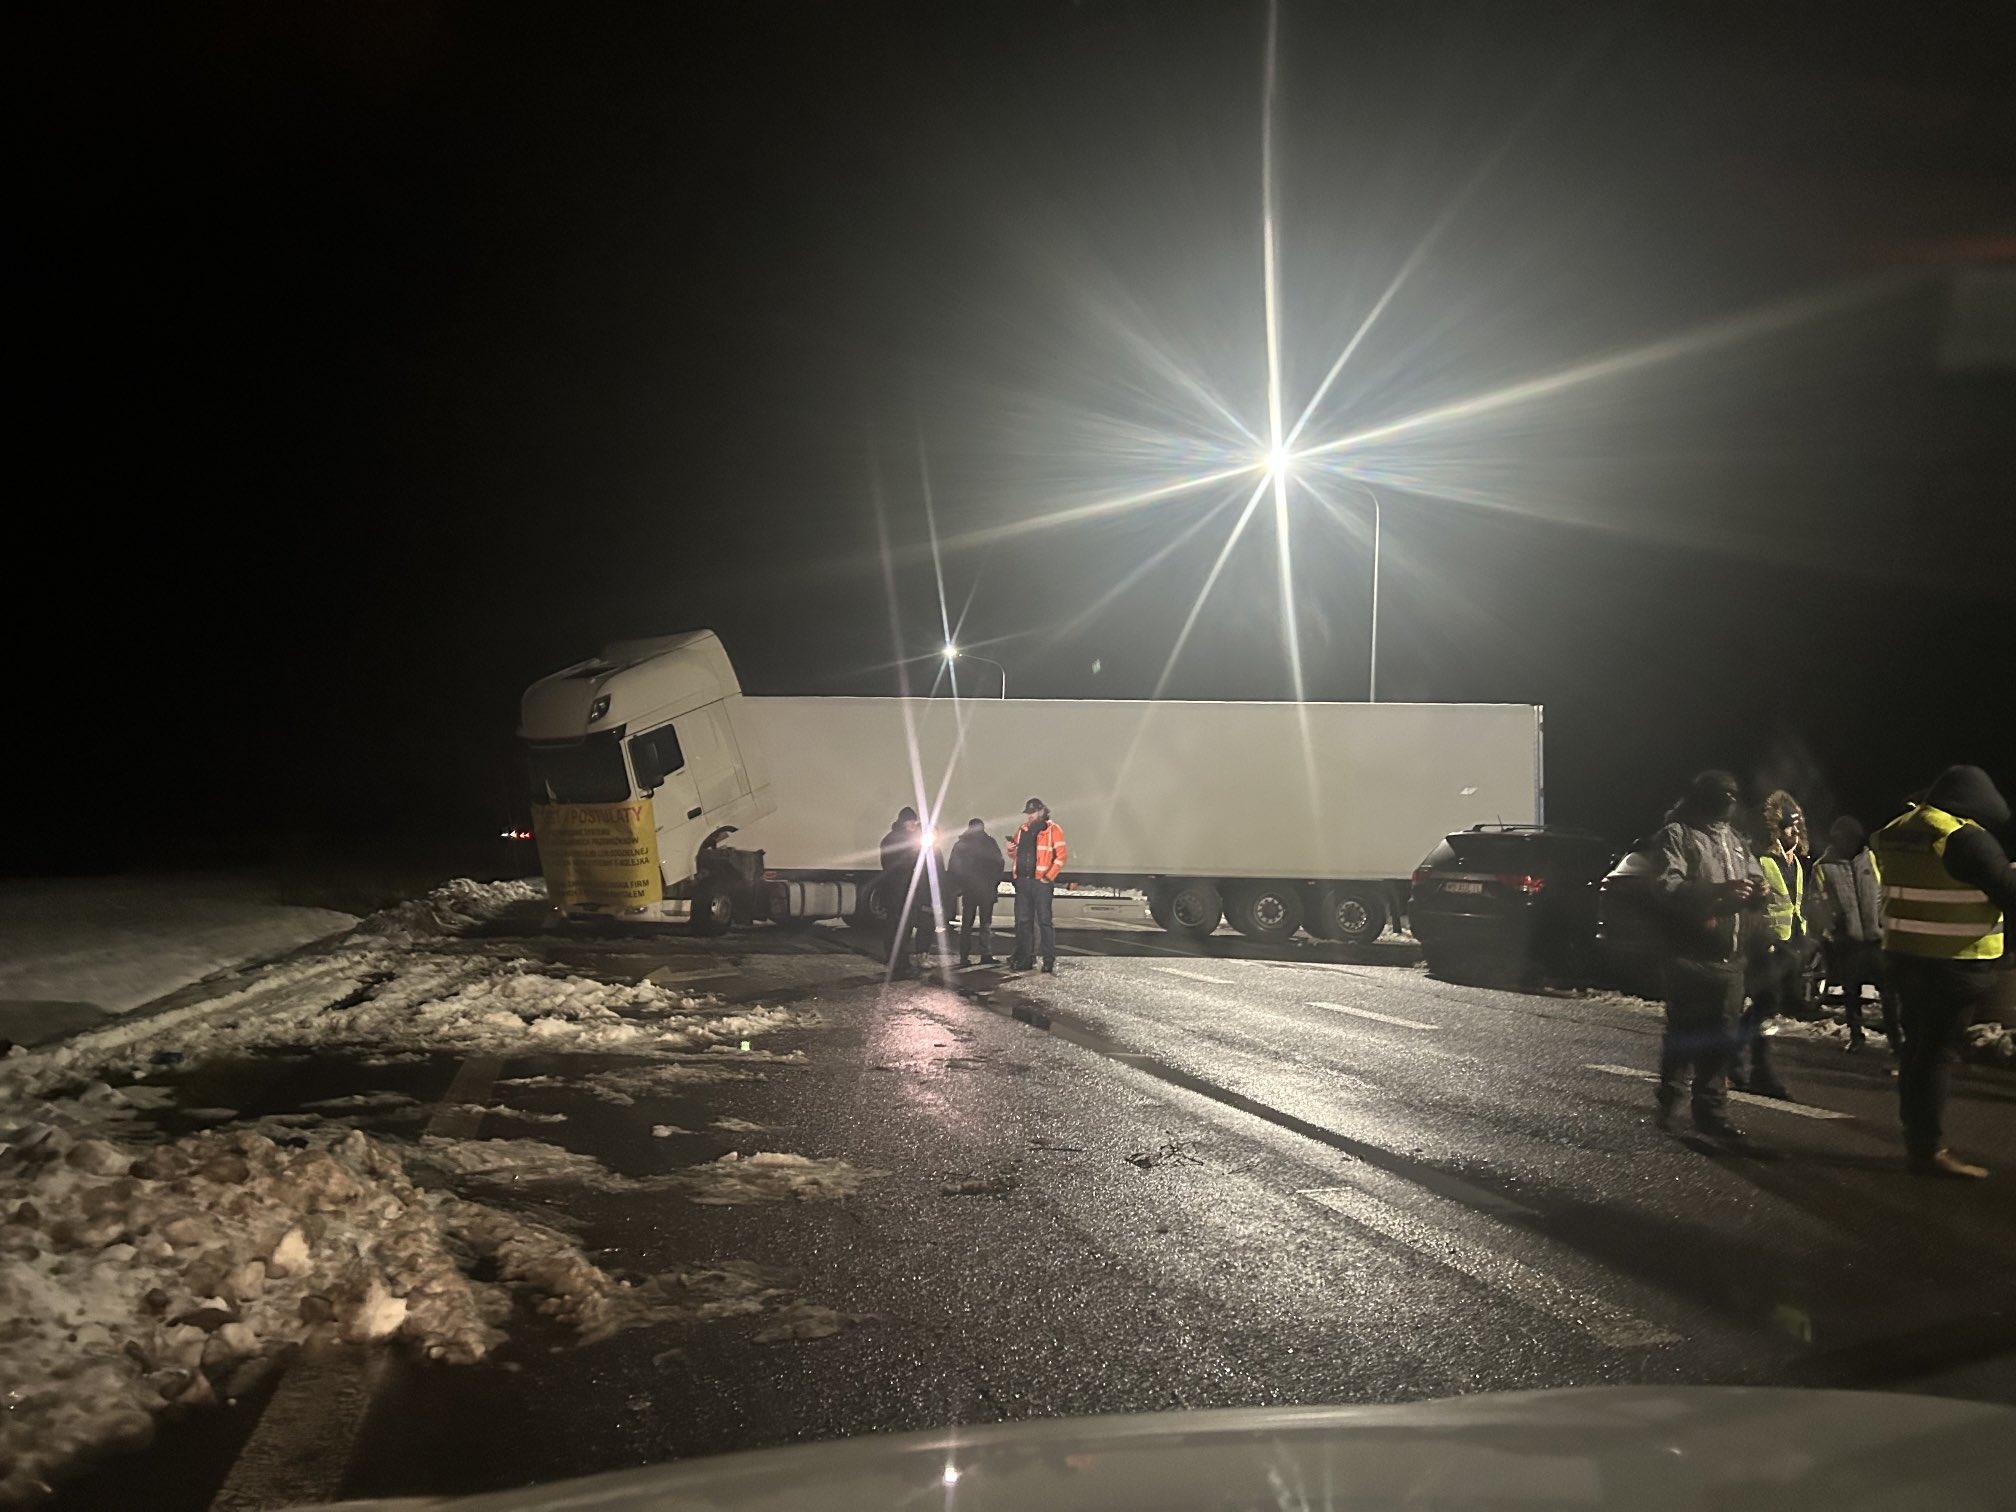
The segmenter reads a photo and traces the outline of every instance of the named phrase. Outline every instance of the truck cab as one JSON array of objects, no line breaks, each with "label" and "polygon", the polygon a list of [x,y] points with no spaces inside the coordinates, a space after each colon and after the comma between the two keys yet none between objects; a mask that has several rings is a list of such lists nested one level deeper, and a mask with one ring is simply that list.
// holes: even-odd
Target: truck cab
[{"label": "truck cab", "polygon": [[[522,698],[520,726],[535,817],[644,802],[661,884],[657,900],[677,896],[694,875],[701,841],[721,826],[739,826],[772,812],[770,790],[760,752],[740,738],[736,713],[743,695],[731,663],[717,636],[705,631],[609,644],[600,654],[541,679]],[[556,897],[568,912],[612,912],[610,899]],[[651,914],[653,907],[626,907],[619,911]]]}]

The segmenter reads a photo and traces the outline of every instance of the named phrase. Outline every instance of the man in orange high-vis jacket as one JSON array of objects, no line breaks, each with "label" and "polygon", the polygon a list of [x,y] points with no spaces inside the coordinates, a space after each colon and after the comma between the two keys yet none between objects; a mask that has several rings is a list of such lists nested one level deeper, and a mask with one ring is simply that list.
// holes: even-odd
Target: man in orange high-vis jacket
[{"label": "man in orange high-vis jacket", "polygon": [[1040,950],[1043,972],[1054,974],[1056,954],[1053,906],[1056,882],[1069,855],[1063,830],[1052,821],[1050,811],[1040,798],[1031,797],[1024,806],[1025,821],[1010,839],[1008,853],[1015,894],[1015,951],[1009,969],[1026,971],[1033,968]]}]

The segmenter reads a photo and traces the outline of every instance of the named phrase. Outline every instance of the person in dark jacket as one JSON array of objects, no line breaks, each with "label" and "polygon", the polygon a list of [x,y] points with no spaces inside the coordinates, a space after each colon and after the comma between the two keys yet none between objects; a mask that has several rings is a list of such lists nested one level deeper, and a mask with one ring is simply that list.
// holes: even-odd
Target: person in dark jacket
[{"label": "person in dark jacket", "polygon": [[1909,810],[1878,831],[1870,841],[1883,876],[1885,969],[1898,995],[1902,1036],[1899,1071],[1900,1114],[1910,1167],[1916,1174],[1975,1180],[1987,1176],[1986,1168],[1960,1160],[1944,1145],[1943,1114],[1950,1065],[1966,1027],[1991,999],[2004,953],[2007,916],[2016,910],[2016,867],[1992,831],[2008,825],[2011,808],[1982,768],[1960,764],[1947,769]]},{"label": "person in dark jacket", "polygon": [[1717,1138],[1738,1138],[1741,1132],[1726,1118],[1727,1070],[1744,995],[1742,915],[1761,906],[1765,888],[1757,861],[1731,823],[1740,791],[1727,771],[1709,770],[1697,775],[1649,846],[1660,868],[1653,889],[1667,916],[1671,952],[1665,964],[1666,1028],[1660,1055],[1657,1120],[1661,1129],[1670,1129],[1681,1098],[1691,1092],[1691,1115],[1698,1130]]},{"label": "person in dark jacket", "polygon": [[1875,985],[1880,996],[1883,1034],[1894,1054],[1900,1046],[1896,995],[1885,974],[1881,944],[1882,918],[1881,877],[1863,825],[1853,816],[1841,815],[1830,826],[1828,846],[1814,867],[1814,894],[1826,963],[1826,977],[1843,991],[1849,1051],[1860,1051],[1866,1043],[1862,1000],[1865,983]]},{"label": "person in dark jacket", "polygon": [[960,924],[959,941],[961,968],[972,964],[971,953],[977,931],[980,964],[989,965],[997,962],[991,950],[992,919],[1000,882],[1006,874],[1001,846],[987,833],[982,819],[975,817],[955,841],[949,857],[948,871],[959,901]]},{"label": "person in dark jacket", "polygon": [[923,827],[915,808],[905,806],[899,810],[889,832],[883,837],[880,847],[881,873],[875,885],[883,903],[885,922],[885,944],[892,976],[905,977],[917,975],[917,955],[932,948],[935,932],[928,891],[932,880],[920,872],[919,864],[925,843]]}]

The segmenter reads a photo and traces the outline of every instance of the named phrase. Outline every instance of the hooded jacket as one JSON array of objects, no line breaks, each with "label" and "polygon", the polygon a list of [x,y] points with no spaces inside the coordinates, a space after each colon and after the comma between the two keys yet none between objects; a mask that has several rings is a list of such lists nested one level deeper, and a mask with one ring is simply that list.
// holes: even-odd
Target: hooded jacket
[{"label": "hooded jacket", "polygon": [[1738,957],[1742,942],[1742,921],[1736,912],[1717,914],[1710,896],[1719,885],[1732,881],[1763,879],[1757,859],[1741,836],[1727,820],[1705,821],[1685,802],[1668,815],[1669,822],[1652,837],[1648,849],[1660,868],[1653,887],[1666,903],[1675,953],[1685,958],[1709,961],[1732,961]]},{"label": "hooded jacket", "polygon": [[1849,852],[1832,843],[1815,865],[1815,879],[1822,931],[1836,940],[1863,943],[1880,942],[1882,925],[1881,880],[1875,859],[1866,842]]},{"label": "hooded jacket", "polygon": [[[1956,765],[1945,770],[1917,802],[1969,822],[1951,833],[1941,854],[1945,872],[1958,883],[1978,890],[2007,918],[2016,912],[2016,868],[1993,831],[2009,824],[2011,809],[1985,771],[1976,766]],[[1936,961],[1938,969],[1972,972],[1998,967],[1996,959]]]},{"label": "hooded jacket", "polygon": [[907,830],[900,823],[893,826],[881,841],[879,854],[882,871],[886,874],[902,873],[906,875],[915,869],[923,843],[921,829]]}]

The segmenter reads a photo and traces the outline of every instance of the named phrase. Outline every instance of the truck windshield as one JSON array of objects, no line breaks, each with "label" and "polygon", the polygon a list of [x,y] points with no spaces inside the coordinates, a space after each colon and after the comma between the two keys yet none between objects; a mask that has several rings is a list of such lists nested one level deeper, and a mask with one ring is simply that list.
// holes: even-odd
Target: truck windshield
[{"label": "truck windshield", "polygon": [[535,803],[617,803],[631,796],[628,772],[622,756],[620,730],[586,736],[580,741],[530,744],[526,747],[530,798]]}]

